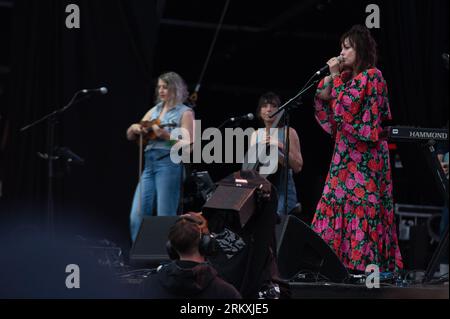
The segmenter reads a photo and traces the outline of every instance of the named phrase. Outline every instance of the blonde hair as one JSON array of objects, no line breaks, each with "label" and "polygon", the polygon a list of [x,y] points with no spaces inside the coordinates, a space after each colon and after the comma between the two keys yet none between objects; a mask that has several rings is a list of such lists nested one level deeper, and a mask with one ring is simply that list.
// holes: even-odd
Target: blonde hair
[{"label": "blonde hair", "polygon": [[[177,105],[182,103],[186,101],[188,94],[187,86],[185,82],[180,75],[174,72],[168,72],[159,76],[158,80],[164,81],[167,85],[169,94],[167,102],[171,105]],[[156,103],[160,103],[161,101],[159,97],[158,90],[157,86],[155,92],[156,99]]]}]

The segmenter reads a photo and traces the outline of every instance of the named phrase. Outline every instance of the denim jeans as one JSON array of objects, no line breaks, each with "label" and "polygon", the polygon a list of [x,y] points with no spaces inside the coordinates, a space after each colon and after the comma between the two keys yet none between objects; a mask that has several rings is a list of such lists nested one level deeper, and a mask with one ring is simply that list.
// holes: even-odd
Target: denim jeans
[{"label": "denim jeans", "polygon": [[130,230],[133,243],[136,238],[144,216],[152,216],[156,208],[156,216],[176,216],[179,206],[181,182],[183,168],[182,164],[176,164],[171,161],[169,154],[169,150],[159,149],[152,149],[145,152],[145,166],[139,183],[136,188],[132,205],[130,217]]},{"label": "denim jeans", "polygon": [[[300,205],[298,202],[295,184],[293,177],[293,173],[292,170],[289,170],[288,181],[288,203],[287,201],[288,206],[287,213],[289,214],[292,210]],[[285,215],[285,191],[286,187],[284,177],[285,171],[280,172],[278,181],[276,185],[278,192],[278,205],[277,212],[280,216]],[[278,168],[281,169],[283,168]]]}]

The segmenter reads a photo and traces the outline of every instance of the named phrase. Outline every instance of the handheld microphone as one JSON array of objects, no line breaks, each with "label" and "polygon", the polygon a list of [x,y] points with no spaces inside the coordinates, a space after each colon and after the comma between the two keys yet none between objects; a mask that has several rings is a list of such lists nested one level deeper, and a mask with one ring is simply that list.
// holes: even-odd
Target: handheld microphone
[{"label": "handheld microphone", "polygon": [[84,89],[81,91],[83,94],[94,93],[101,93],[99,94],[104,95],[108,93],[108,89],[105,87],[99,87],[101,88],[93,89]]},{"label": "handheld microphone", "polygon": [[250,113],[242,116],[236,117],[234,117],[230,118],[230,121],[233,122],[240,120],[253,120],[254,118],[254,114]]},{"label": "handheld microphone", "polygon": [[[329,72],[329,68],[328,64],[327,64],[314,74],[318,75],[317,76],[323,75],[327,75],[331,72]],[[342,63],[344,59],[343,58],[342,56],[337,56],[339,57],[335,57],[338,59],[339,63]]]}]

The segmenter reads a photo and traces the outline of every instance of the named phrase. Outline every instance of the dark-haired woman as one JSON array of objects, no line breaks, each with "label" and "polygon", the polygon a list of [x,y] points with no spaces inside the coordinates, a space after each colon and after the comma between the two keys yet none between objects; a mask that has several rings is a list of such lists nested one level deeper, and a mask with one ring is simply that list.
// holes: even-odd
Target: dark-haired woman
[{"label": "dark-haired woman", "polygon": [[399,248],[394,218],[391,171],[387,141],[380,138],[383,121],[391,119],[387,86],[381,71],[376,68],[376,44],[368,29],[362,26],[355,26],[341,37],[341,58],[332,58],[328,63],[331,75],[324,78],[319,84],[315,100],[316,119],[325,131],[330,134],[335,141],[335,147],[330,168],[322,196],[318,204],[312,225],[314,230],[332,247],[343,263],[349,270],[364,271],[368,265],[374,264],[380,267],[380,271],[397,271],[403,268],[402,260]]},{"label": "dark-haired woman", "polygon": [[278,110],[281,104],[279,96],[272,92],[267,92],[260,97],[256,112],[256,116],[264,126],[252,134],[251,145],[272,144],[276,144],[278,151],[278,161],[281,165],[277,168],[283,171],[268,178],[277,189],[278,195],[278,205],[277,212],[280,216],[296,212],[301,210],[301,206],[298,201],[296,188],[293,175],[301,172],[303,165],[303,159],[301,151],[300,141],[296,129],[290,128],[289,133],[289,152],[287,184],[287,208],[285,208],[286,184],[286,177],[284,173],[284,168],[286,164],[284,157],[285,145],[284,146],[286,130],[280,122],[274,127],[276,117],[272,118],[269,116]]}]

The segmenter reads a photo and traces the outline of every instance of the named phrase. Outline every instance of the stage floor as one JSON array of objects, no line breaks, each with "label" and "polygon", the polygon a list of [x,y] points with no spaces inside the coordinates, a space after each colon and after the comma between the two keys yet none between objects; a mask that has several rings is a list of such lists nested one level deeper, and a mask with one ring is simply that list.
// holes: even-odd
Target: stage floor
[{"label": "stage floor", "polygon": [[381,284],[379,288],[368,289],[364,284],[359,285],[328,283],[289,283],[293,299],[449,299],[449,290],[448,281],[447,283],[428,285],[413,285],[406,287],[398,287],[391,285],[385,285]]},{"label": "stage floor", "polygon": [[[437,284],[412,284],[406,287],[399,287],[389,284],[380,283],[380,288],[369,289],[363,284],[345,284],[326,282],[292,282],[288,284],[290,289],[291,295],[290,299],[368,299],[366,300],[375,299],[449,299],[449,288],[448,281]],[[141,278],[128,279],[122,281],[123,287],[131,293],[131,297],[136,298],[140,298],[139,292],[143,279]]]}]

